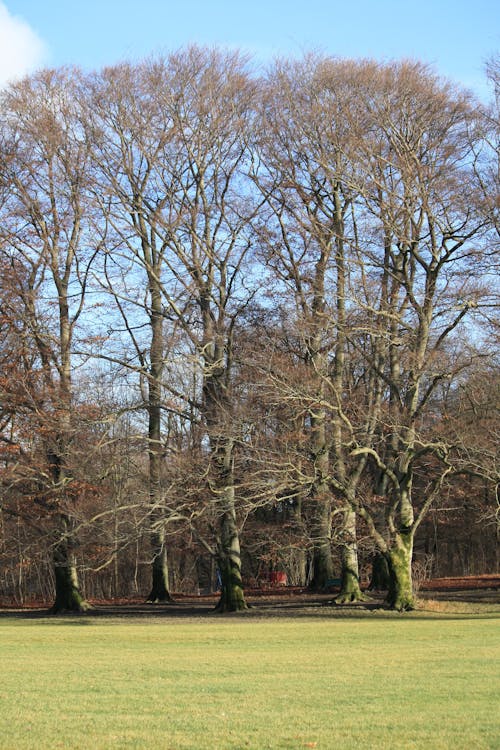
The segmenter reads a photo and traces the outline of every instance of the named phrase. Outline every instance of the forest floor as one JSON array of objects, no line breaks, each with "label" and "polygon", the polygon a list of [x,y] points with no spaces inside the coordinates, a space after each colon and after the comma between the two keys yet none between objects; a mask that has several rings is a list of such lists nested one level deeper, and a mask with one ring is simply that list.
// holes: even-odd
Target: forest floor
[{"label": "forest floor", "polygon": [[[250,609],[242,613],[234,613],[229,616],[299,617],[304,616],[361,616],[365,614],[385,611],[385,592],[367,592],[369,599],[363,602],[336,605],[334,600],[339,588],[333,587],[324,592],[315,593],[301,587],[282,586],[269,588],[245,589],[246,600]],[[459,613],[461,604],[464,614],[471,612],[476,605],[483,612],[487,604],[500,613],[500,575],[484,575],[456,578],[438,578],[422,582],[417,593],[419,604],[417,609],[424,612],[445,613],[453,612]],[[174,594],[174,602],[164,604],[150,604],[141,599],[90,600],[92,607],[88,613],[95,617],[146,617],[151,615],[169,618],[199,617],[211,615],[218,600],[218,593],[201,595]],[[11,616],[33,619],[46,616],[49,603],[33,602],[22,606],[0,600],[0,617]]]}]

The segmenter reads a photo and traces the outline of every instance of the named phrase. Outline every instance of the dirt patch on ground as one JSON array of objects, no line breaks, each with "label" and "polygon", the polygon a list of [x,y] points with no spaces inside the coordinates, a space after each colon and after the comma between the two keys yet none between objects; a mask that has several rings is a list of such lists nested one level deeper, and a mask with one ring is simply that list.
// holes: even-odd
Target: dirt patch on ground
[{"label": "dirt patch on ground", "polygon": [[437,578],[423,582],[421,586],[421,590],[426,591],[453,591],[462,590],[485,589],[500,589],[500,575],[488,575],[461,577]]}]

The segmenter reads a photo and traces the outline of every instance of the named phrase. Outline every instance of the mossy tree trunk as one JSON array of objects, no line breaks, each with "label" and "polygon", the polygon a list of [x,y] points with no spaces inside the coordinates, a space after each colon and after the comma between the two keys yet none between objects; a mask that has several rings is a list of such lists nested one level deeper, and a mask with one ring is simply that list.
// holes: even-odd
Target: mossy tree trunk
[{"label": "mossy tree trunk", "polygon": [[239,538],[234,512],[226,511],[221,520],[221,542],[219,547],[217,559],[221,578],[221,594],[215,610],[221,613],[228,612],[245,611],[248,607],[245,600],[241,574],[241,559]]},{"label": "mossy tree trunk", "polygon": [[[59,356],[60,362],[58,368],[59,381],[56,388],[57,398],[55,415],[55,427],[48,445],[47,455],[53,491],[58,500],[58,506],[65,509],[58,512],[58,532],[59,536],[53,548],[53,556],[55,587],[55,600],[50,610],[52,614],[67,612],[84,612],[90,608],[79,589],[74,550],[76,541],[75,522],[71,512],[74,500],[71,493],[72,471],[69,460],[71,444],[74,438],[72,417],[73,407],[71,375],[71,344],[74,321],[70,321],[69,268],[73,258],[74,248],[67,248],[66,273],[61,277],[56,267],[58,255],[53,247],[52,262],[53,276],[58,295],[59,325]],[[43,342],[38,346],[42,353],[42,362],[46,359]],[[46,366],[47,380],[53,378]]]},{"label": "mossy tree trunk", "polygon": [[169,603],[173,601],[168,586],[169,575],[167,553],[165,543],[165,532],[163,530],[151,532],[150,538],[151,550],[153,554],[153,558],[151,566],[152,582],[152,587],[147,600],[148,603]]},{"label": "mossy tree trunk", "polygon": [[311,423],[311,453],[314,470],[314,478],[308,500],[309,507],[311,511],[311,520],[310,531],[312,538],[313,549],[312,554],[312,576],[310,584],[310,588],[315,591],[322,590],[333,576],[334,567],[331,546],[332,502],[330,489],[327,478],[330,466],[328,439],[326,433],[326,413],[323,409],[319,409],[310,415]]},{"label": "mossy tree trunk", "polygon": [[214,509],[219,515],[220,531],[216,543],[216,557],[221,579],[221,595],[215,610],[220,613],[247,610],[242,582],[240,541],[236,515],[236,500],[234,482],[234,439],[231,435],[232,428],[231,409],[229,394],[229,369],[224,359],[225,353],[224,337],[214,331],[208,305],[203,305],[204,319],[207,342],[203,349],[205,371],[203,391],[203,408],[211,447],[210,488]]},{"label": "mossy tree trunk", "polygon": [[314,514],[314,519],[312,525],[313,545],[312,568],[312,577],[309,587],[314,591],[319,591],[325,587],[327,583],[333,576],[334,569],[331,548],[331,508],[329,500],[324,497],[321,499],[311,499],[311,502],[315,503]]},{"label": "mossy tree trunk", "polygon": [[390,583],[389,568],[386,556],[381,553],[378,553],[374,555],[372,563],[372,572],[369,590],[377,590],[388,591]]},{"label": "mossy tree trunk", "polygon": [[53,549],[53,558],[55,582],[55,600],[49,611],[52,614],[56,614],[68,612],[85,612],[91,607],[85,600],[80,591],[76,565],[74,555],[71,549],[71,539],[67,536],[70,520],[66,518],[62,520],[66,536],[56,543]]},{"label": "mossy tree trunk", "polygon": [[409,611],[415,608],[415,601],[413,592],[412,577],[413,534],[410,530],[409,532],[401,532],[397,534],[394,546],[387,552],[386,557],[389,570],[389,586],[387,598],[388,605],[393,609],[400,611]]},{"label": "mossy tree trunk", "polygon": [[345,512],[341,554],[342,571],[341,578],[341,589],[335,600],[337,604],[341,604],[367,600],[368,598],[362,591],[360,585],[359,567],[358,560],[356,525],[356,514],[352,509],[348,508]]},{"label": "mossy tree trunk", "polygon": [[164,350],[163,317],[160,276],[161,255],[157,250],[154,242],[148,242],[146,223],[142,220],[142,250],[148,275],[148,282],[151,305],[149,317],[151,331],[149,375],[148,380],[148,418],[149,492],[151,511],[151,522],[150,543],[152,558],[151,570],[152,586],[146,602],[153,603],[165,603],[173,601],[169,591],[167,552],[165,542],[165,532],[163,526],[163,500],[162,477],[163,449],[161,434],[162,377],[164,366]]},{"label": "mossy tree trunk", "polygon": [[[90,608],[80,591],[74,552],[76,542],[74,529],[75,525],[74,519],[66,513],[59,512],[57,518],[58,527],[57,531],[58,537],[54,544],[52,553],[55,587],[55,600],[49,611],[52,615],[67,612],[84,612]],[[67,443],[66,437],[69,433],[69,411],[63,411],[61,419],[61,432],[55,436],[48,453],[49,470],[55,494],[61,502],[69,507],[73,501],[69,496],[68,490],[71,482],[71,477],[66,463]]]},{"label": "mossy tree trunk", "polygon": [[[333,576],[333,560],[331,548],[332,501],[328,477],[330,466],[329,444],[326,427],[327,414],[324,409],[320,408],[310,412],[311,429],[310,446],[314,475],[308,502],[311,513],[311,533],[313,546],[312,561],[312,575],[310,586],[312,590],[318,591],[324,588]],[[326,368],[323,355],[314,350],[314,346],[320,349],[319,336],[313,342],[309,342],[310,357],[316,369]],[[320,382],[318,400],[323,397],[324,383]]]}]

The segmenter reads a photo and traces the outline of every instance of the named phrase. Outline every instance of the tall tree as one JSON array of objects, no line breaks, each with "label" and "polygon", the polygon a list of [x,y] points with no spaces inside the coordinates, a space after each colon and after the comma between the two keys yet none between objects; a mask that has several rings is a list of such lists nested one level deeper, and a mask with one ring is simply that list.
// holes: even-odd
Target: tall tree
[{"label": "tall tree", "polygon": [[59,525],[52,547],[56,588],[53,612],[64,610],[79,611],[88,607],[79,590],[74,554],[72,479],[68,456],[76,426],[72,417],[73,404],[72,385],[72,350],[78,323],[83,311],[89,268],[94,253],[88,232],[90,211],[86,196],[88,146],[79,124],[78,107],[80,76],[74,71],[45,71],[5,90],[2,95],[2,137],[9,150],[9,159],[1,179],[10,192],[2,208],[1,245],[4,255],[24,267],[24,285],[18,290],[23,316],[37,350],[42,373],[45,397],[44,442],[53,507],[57,510]]},{"label": "tall tree", "polygon": [[[445,353],[446,346],[485,297],[480,281],[485,253],[482,241],[486,222],[480,214],[470,138],[473,109],[465,94],[451,88],[420,64],[403,63],[369,70],[357,93],[357,100],[365,109],[365,135],[358,143],[359,162],[365,172],[364,202],[367,213],[365,228],[366,238],[379,238],[380,245],[365,243],[363,260],[368,283],[364,286],[365,308],[373,320],[370,342],[371,368],[384,395],[383,410],[378,414],[378,445],[358,444],[352,454],[369,456],[378,477],[374,492],[386,498],[385,531],[379,534],[365,505],[356,507],[368,523],[382,552],[386,555],[391,575],[390,604],[398,610],[413,607],[411,564],[415,533],[430,504],[434,502],[450,469],[449,446],[427,428],[433,423],[425,417],[438,384],[456,377],[466,363]],[[415,472],[431,457],[438,468],[429,478],[424,499],[416,503],[413,490]]]},{"label": "tall tree", "polygon": [[[308,384],[299,399],[306,415],[312,473],[307,502],[312,517],[313,559],[312,587],[322,588],[334,574],[331,554],[332,496],[331,473],[336,470],[343,491],[354,492],[360,473],[352,474],[346,464],[341,461],[342,405],[345,388],[349,279],[352,274],[349,264],[353,239],[352,211],[356,197],[355,168],[350,158],[350,143],[356,134],[353,115],[349,120],[346,115],[351,96],[350,81],[356,65],[311,55],[298,63],[279,62],[269,74],[262,109],[262,127],[259,141],[261,162],[256,178],[272,215],[262,232],[266,245],[265,261],[284,293],[294,295],[296,326],[301,339]],[[356,550],[355,514],[346,505],[342,551],[343,580],[341,598],[361,599]]]},{"label": "tall tree", "polygon": [[[175,283],[164,287],[164,302],[195,348],[202,368],[202,387],[200,412],[205,424],[210,448],[210,492],[220,518],[220,529],[216,537],[215,552],[222,580],[222,590],[218,608],[221,612],[246,609],[241,578],[241,559],[234,474],[234,449],[239,437],[232,392],[233,331],[239,314],[252,296],[251,277],[243,278],[251,246],[250,221],[255,211],[255,205],[245,176],[249,158],[248,142],[253,116],[255,85],[248,74],[246,62],[239,54],[190,48],[182,54],[169,58],[169,89],[164,89],[162,105],[172,116],[176,159],[166,163],[178,186],[174,201],[177,223],[168,222],[170,254],[166,265]],[[177,298],[180,292],[193,312],[193,318],[180,314]]]},{"label": "tall tree", "polygon": [[151,571],[152,582],[148,598],[150,602],[170,602],[168,564],[163,514],[164,494],[162,470],[164,448],[162,436],[163,384],[166,352],[166,335],[162,299],[165,255],[169,246],[163,229],[162,214],[170,210],[171,188],[162,188],[157,179],[162,170],[165,150],[171,148],[167,138],[172,126],[169,114],[161,109],[157,90],[147,76],[145,67],[124,64],[106,70],[92,81],[88,107],[88,138],[92,144],[94,189],[102,210],[95,230],[101,233],[106,252],[102,256],[101,289],[113,297],[116,317],[105,324],[109,330],[107,346],[100,353],[138,376],[141,405],[147,413],[147,429],[149,472],[149,495],[151,527],[150,538],[152,560]]},{"label": "tall tree", "polygon": [[[181,403],[194,405],[204,423],[209,444],[211,509],[217,509],[221,524],[214,551],[222,576],[221,610],[245,608],[241,580],[241,566],[233,473],[233,455],[237,431],[232,423],[231,370],[232,334],[236,317],[251,293],[242,282],[244,262],[250,248],[249,220],[255,209],[244,182],[254,85],[247,74],[245,61],[238,55],[192,48],[166,58],[154,60],[136,68],[126,66],[106,71],[94,94],[102,125],[102,159],[106,164],[106,178],[111,199],[102,201],[105,214],[119,240],[110,246],[110,264],[121,254],[146,274],[149,299],[147,312],[151,332],[149,368],[150,461],[152,495],[155,503],[162,444],[158,436],[160,413],[165,406],[161,398],[161,389],[174,394]],[[161,331],[167,319],[186,341],[178,351],[192,366],[194,350],[202,388],[194,400],[190,391],[176,391],[172,383],[162,379],[164,350]],[[134,345],[140,358],[141,345]]]}]

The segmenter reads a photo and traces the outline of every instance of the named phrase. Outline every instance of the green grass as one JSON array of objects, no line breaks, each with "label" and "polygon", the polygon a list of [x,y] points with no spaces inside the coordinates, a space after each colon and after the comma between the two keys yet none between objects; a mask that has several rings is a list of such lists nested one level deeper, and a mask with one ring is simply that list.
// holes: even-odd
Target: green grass
[{"label": "green grass", "polygon": [[170,620],[161,618],[108,620],[90,617],[31,620],[0,618],[0,750],[75,748],[150,748],[165,750],[289,749],[313,747],[322,750],[362,748],[367,750],[421,748],[425,750],[499,748],[498,697],[499,618],[492,615],[437,615],[429,612],[406,615],[280,618],[238,617]]}]

